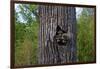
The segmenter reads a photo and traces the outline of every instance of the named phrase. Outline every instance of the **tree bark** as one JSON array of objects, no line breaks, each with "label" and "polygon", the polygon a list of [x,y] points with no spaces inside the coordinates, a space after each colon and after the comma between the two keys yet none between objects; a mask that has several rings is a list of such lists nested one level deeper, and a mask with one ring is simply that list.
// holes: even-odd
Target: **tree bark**
[{"label": "tree bark", "polygon": [[[40,5],[39,8],[39,18],[40,24],[39,29],[40,27],[39,32],[39,49],[38,60],[39,64],[57,64],[68,63],[72,63],[76,62],[76,14],[75,7],[64,6],[48,5]],[[64,31],[68,31],[70,32],[70,36],[71,36],[70,40],[67,45],[63,46],[61,46],[57,45],[53,39],[55,34],[56,34],[56,29],[58,25],[62,28],[60,29],[66,30]]]}]

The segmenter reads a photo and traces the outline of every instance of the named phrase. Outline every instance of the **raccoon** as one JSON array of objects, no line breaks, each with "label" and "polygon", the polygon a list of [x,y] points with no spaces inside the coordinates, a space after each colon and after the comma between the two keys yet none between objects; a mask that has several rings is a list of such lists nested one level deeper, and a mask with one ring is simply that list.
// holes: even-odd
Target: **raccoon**
[{"label": "raccoon", "polygon": [[63,46],[61,45],[66,45],[70,39],[71,38],[71,34],[67,31],[62,30],[59,25],[58,27],[57,25],[56,32],[56,33],[54,37],[54,40],[58,45]]}]

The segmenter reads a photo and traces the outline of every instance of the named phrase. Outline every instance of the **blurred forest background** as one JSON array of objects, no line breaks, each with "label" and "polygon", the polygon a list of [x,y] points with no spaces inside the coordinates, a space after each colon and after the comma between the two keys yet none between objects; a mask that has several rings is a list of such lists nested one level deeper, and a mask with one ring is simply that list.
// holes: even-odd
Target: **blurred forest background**
[{"label": "blurred forest background", "polygon": [[[15,66],[24,65],[38,64],[38,60],[37,62],[38,56],[37,56],[38,54],[38,39],[39,23],[38,12],[37,8],[38,10],[38,5],[26,4],[15,4]],[[76,12],[77,22],[77,50],[78,62],[91,62],[95,60],[95,55],[94,50],[95,52],[94,41],[94,33],[95,35],[94,30],[94,9],[92,8],[76,7],[76,9],[81,9]]]}]

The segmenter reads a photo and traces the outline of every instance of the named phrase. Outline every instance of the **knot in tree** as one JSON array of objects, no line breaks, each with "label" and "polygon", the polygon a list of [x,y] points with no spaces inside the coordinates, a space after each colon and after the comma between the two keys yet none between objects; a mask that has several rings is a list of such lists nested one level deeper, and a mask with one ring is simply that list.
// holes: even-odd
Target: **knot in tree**
[{"label": "knot in tree", "polygon": [[70,34],[67,29],[67,31],[61,29],[59,25],[58,25],[56,29],[56,33],[54,37],[54,40],[57,45],[58,43],[58,46],[66,46],[70,40],[71,38]]}]

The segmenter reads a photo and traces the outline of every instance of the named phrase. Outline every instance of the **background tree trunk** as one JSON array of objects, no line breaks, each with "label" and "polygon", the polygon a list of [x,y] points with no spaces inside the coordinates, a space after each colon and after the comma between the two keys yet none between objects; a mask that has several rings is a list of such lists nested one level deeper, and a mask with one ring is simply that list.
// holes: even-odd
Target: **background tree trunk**
[{"label": "background tree trunk", "polygon": [[[38,49],[39,53],[38,55],[39,59],[39,64],[55,64],[68,63],[72,63],[76,62],[76,14],[75,7],[64,6],[48,5],[40,5],[39,8],[39,14],[40,24],[39,29],[40,27],[39,32],[39,51]],[[68,31],[69,30],[70,32],[71,37],[69,43],[68,41],[68,45],[64,46],[58,46],[53,40],[53,38],[56,32],[56,28],[58,24],[61,28],[62,29],[66,31]],[[70,30],[68,29],[69,26]]]}]

